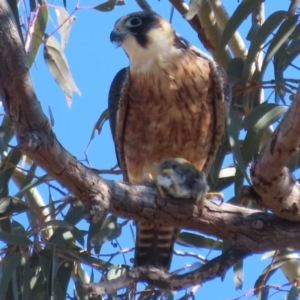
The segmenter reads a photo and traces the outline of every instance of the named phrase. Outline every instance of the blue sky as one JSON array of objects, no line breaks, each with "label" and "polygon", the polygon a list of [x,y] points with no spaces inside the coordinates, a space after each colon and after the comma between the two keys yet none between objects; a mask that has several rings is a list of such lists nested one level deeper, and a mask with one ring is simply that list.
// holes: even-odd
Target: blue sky
[{"label": "blue sky", "polygon": [[[48,107],[51,107],[55,122],[53,130],[64,147],[80,160],[84,160],[85,156],[84,152],[87,146],[94,125],[102,111],[107,108],[107,96],[111,81],[118,70],[128,65],[127,57],[121,48],[116,48],[109,40],[110,33],[116,20],[123,15],[140,9],[134,1],[128,1],[126,5],[118,6],[111,12],[101,12],[91,9],[80,9],[75,14],[77,19],[73,24],[69,40],[65,52],[74,79],[82,95],[74,94],[73,101],[71,108],[67,106],[64,95],[53,79],[43,59],[42,51],[40,51],[31,71],[32,78],[37,95],[45,113],[48,114]],[[250,290],[253,286],[260,273],[270,260],[261,263],[261,255],[253,255],[252,257],[244,261],[244,282],[243,289],[235,292],[232,271],[228,272],[223,282],[219,279],[206,283],[197,291],[197,298],[222,300],[235,298]],[[106,123],[100,136],[96,136],[90,145],[87,156],[92,167],[99,169],[105,169],[113,167],[116,163],[115,153],[108,124]],[[195,33],[176,10],[173,19],[173,25],[178,32],[196,46],[205,51]],[[162,16],[169,20],[171,6],[168,1],[151,1],[152,7]],[[266,16],[277,9],[288,9],[289,1],[266,1]],[[118,240],[121,246],[125,248],[133,246],[130,230],[126,231]],[[279,285],[286,282],[285,278],[279,272],[269,281],[274,284]],[[231,0],[225,1],[229,14],[233,12],[239,2]],[[246,25],[241,26],[241,34],[244,39],[248,32],[250,21],[249,19]],[[186,263],[186,258],[179,261],[175,255],[173,269],[177,268]],[[56,26],[56,16],[52,12],[48,33]],[[99,4],[98,1],[81,1],[80,6],[91,6]],[[67,7],[70,13],[74,8],[75,1],[67,0]],[[233,194],[233,189],[228,189],[225,195],[225,199],[230,199]],[[79,229],[87,230],[89,225],[85,222],[78,224]],[[104,248],[104,254],[113,251],[109,244]],[[201,255],[206,256],[208,251],[193,249]],[[54,0],[53,5],[62,6],[62,1]],[[284,294],[278,294],[271,299],[282,299]],[[118,263],[123,262],[121,257],[117,257],[113,262]],[[46,190],[41,189],[42,194],[48,199]],[[207,257],[212,257],[221,253],[214,252]],[[270,69],[265,77],[272,78]],[[105,176],[111,179],[120,179],[120,177]],[[176,248],[187,251],[187,248],[175,246]],[[249,299],[250,295],[242,299]],[[128,257],[132,257],[132,252]]]}]

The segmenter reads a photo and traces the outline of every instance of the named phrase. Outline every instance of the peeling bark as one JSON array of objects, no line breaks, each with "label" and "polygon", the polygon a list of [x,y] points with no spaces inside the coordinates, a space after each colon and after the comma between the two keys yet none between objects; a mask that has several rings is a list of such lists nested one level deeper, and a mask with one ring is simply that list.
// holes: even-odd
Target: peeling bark
[{"label": "peeling bark", "polygon": [[300,221],[300,186],[294,177],[285,166],[293,153],[297,151],[300,144],[300,88],[299,86],[297,94],[288,110],[284,116],[281,122],[274,132],[271,138],[267,144],[264,151],[256,162],[252,164],[250,174],[254,188],[261,198],[261,205],[271,210],[273,213],[282,218],[294,221]]}]

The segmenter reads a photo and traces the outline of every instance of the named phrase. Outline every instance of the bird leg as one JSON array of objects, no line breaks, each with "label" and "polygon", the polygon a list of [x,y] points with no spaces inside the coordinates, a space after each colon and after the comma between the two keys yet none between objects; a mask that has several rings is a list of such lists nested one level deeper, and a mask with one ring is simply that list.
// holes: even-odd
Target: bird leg
[{"label": "bird leg", "polygon": [[200,211],[200,214],[201,216],[204,209],[204,203],[206,199],[211,201],[215,197],[217,198],[222,202],[218,205],[221,205],[223,203],[224,199],[224,197],[222,193],[218,192],[206,192],[208,193],[200,194],[197,198],[198,207]]}]

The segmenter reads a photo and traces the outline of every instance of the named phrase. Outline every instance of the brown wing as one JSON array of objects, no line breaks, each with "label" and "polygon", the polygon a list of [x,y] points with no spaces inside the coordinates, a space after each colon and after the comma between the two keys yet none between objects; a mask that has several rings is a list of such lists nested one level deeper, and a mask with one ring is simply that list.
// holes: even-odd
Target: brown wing
[{"label": "brown wing", "polygon": [[109,118],[110,127],[115,146],[116,153],[118,164],[122,171],[123,172],[124,180],[128,182],[128,179],[125,160],[124,157],[123,145],[124,141],[124,129],[126,117],[128,102],[129,78],[129,67],[120,70],[115,76],[110,87],[108,100]]},{"label": "brown wing", "polygon": [[227,76],[225,70],[220,66],[215,63],[212,58],[202,52],[197,48],[191,45],[190,44],[190,48],[199,58],[207,60],[209,62],[210,72],[210,78],[213,92],[211,96],[214,100],[214,120],[213,137],[211,145],[210,153],[209,153],[205,164],[202,170],[208,174],[210,170],[210,168],[218,150],[218,149],[222,142],[224,137],[226,124],[226,120],[228,112],[229,100],[227,96],[228,92]]}]

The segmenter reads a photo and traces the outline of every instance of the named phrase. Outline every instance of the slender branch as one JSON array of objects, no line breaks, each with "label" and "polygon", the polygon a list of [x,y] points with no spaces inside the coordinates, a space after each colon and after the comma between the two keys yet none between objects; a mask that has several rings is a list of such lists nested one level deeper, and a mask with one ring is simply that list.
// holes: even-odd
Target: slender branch
[{"label": "slender branch", "polygon": [[197,285],[216,278],[216,277],[220,277],[233,265],[241,259],[242,259],[249,255],[249,252],[241,246],[234,246],[223,254],[213,259],[199,268],[191,272],[181,275],[165,273],[164,271],[154,268],[142,267],[131,270],[127,272],[119,278],[94,284],[87,284],[84,288],[94,296],[99,296],[108,293],[114,292],[120,288],[129,287],[138,282],[146,282],[160,288],[171,290],[179,290],[193,285]]}]

